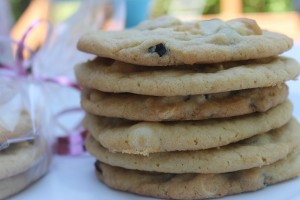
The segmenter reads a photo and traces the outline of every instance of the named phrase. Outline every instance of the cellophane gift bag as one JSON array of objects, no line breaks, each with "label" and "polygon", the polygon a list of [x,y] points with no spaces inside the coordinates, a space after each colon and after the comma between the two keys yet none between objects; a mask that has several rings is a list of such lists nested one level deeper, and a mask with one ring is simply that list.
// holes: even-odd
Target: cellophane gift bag
[{"label": "cellophane gift bag", "polygon": [[51,127],[47,98],[48,94],[43,82],[32,77],[25,66],[26,60],[21,60],[16,58],[12,50],[13,42],[2,37],[0,39],[0,49],[1,53],[0,60],[0,199],[4,199],[26,188],[44,175],[48,170],[51,158],[51,153],[50,146],[51,140],[49,127]]},{"label": "cellophane gift bag", "polygon": [[40,178],[45,175],[49,167],[51,156],[50,146],[51,141],[49,125],[49,114],[46,90],[42,81],[32,79],[30,76],[24,76],[17,73],[8,68],[6,69],[2,66],[0,69],[0,199],[6,198],[21,191]]},{"label": "cellophane gift bag", "polygon": [[84,114],[80,109],[80,97],[79,88],[76,88],[75,78],[73,69],[76,64],[94,58],[94,55],[84,53],[77,50],[77,43],[81,35],[92,30],[119,30],[124,28],[125,14],[125,3],[121,0],[86,0],[81,3],[77,11],[66,20],[52,26],[52,30],[48,40],[41,48],[38,53],[33,62],[33,68],[34,72],[37,76],[45,78],[53,83],[48,85],[51,102],[51,109],[56,126],[53,126],[53,132],[56,138],[55,152],[59,154],[68,155],[80,155],[84,150],[84,130],[80,126],[81,120]]}]

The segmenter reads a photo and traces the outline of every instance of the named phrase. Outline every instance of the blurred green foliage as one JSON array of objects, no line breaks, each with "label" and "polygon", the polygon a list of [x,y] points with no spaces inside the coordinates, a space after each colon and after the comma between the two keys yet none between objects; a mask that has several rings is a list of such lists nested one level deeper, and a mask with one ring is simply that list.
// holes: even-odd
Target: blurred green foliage
[{"label": "blurred green foliage", "polygon": [[[243,2],[243,12],[247,13],[256,12],[285,12],[294,10],[293,7],[293,1],[291,0],[242,0]],[[151,16],[155,17],[168,14],[168,10],[169,6],[174,0],[155,0],[153,4]],[[206,0],[205,6],[203,10],[203,14],[215,14],[220,13],[220,0]]]},{"label": "blurred green foliage", "polygon": [[[284,12],[293,10],[293,5],[292,0],[243,0],[243,10],[245,13],[258,12]],[[154,0],[153,4],[151,11],[151,17],[155,17],[168,14],[168,10],[169,6],[174,0]],[[30,3],[30,0],[10,0],[13,16],[15,21],[20,17],[22,13]],[[205,6],[203,10],[203,14],[216,14],[220,12],[220,0],[206,0]]]},{"label": "blurred green foliage", "polygon": [[153,18],[155,18],[160,16],[167,15],[168,13],[168,9],[171,2],[171,0],[154,0],[151,9],[150,17]]},{"label": "blurred green foliage", "polygon": [[206,0],[206,2],[203,12],[203,14],[216,14],[220,12],[220,1],[218,0]]},{"label": "blurred green foliage", "polygon": [[252,12],[285,12],[293,10],[293,4],[291,0],[243,0],[243,11],[247,13]]},{"label": "blurred green foliage", "polygon": [[21,15],[25,9],[26,9],[30,2],[30,0],[10,0],[11,7],[13,16],[14,17],[14,21],[16,21]]}]

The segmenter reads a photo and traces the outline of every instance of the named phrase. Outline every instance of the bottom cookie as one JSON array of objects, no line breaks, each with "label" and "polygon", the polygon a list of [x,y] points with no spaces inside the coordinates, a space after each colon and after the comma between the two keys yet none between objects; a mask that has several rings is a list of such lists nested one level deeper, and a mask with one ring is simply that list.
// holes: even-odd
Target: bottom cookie
[{"label": "bottom cookie", "polygon": [[46,174],[47,171],[49,166],[49,155],[45,155],[39,159],[32,167],[25,171],[7,178],[3,179],[0,180],[0,199],[5,199],[10,196],[15,194],[23,190],[30,185]]},{"label": "bottom cookie", "polygon": [[267,186],[273,184],[293,178],[300,175],[300,147],[299,147],[286,158],[270,165],[264,166],[260,168],[256,168],[228,173],[218,174],[194,174],[196,173],[182,174],[159,173],[125,169],[118,167],[114,167],[97,161],[95,165],[96,167],[96,172],[99,179],[109,186],[115,189],[126,191],[142,195],[171,199],[197,199],[214,198],[234,194],[258,190]]}]

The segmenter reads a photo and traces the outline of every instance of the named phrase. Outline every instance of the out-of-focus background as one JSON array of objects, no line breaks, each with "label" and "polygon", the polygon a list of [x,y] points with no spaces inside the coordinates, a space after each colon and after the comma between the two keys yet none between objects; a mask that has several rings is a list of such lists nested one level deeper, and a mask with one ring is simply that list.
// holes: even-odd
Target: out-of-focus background
[{"label": "out-of-focus background", "polygon": [[230,19],[240,17],[245,17],[255,19],[261,27],[270,30],[284,33],[295,39],[300,39],[300,0],[226,0],[194,0],[190,1],[180,0],[156,0],[151,15],[153,16],[161,15],[162,13],[179,16],[182,18],[186,18],[209,19],[213,18]]},{"label": "out-of-focus background", "polygon": [[[265,29],[285,33],[294,39],[297,44],[300,40],[300,0],[115,0],[116,5],[121,2],[125,4],[127,13],[126,18],[126,27],[129,28],[134,26],[141,21],[148,18],[154,18],[163,15],[170,15],[178,17],[184,20],[191,19],[209,19],[213,18],[230,19],[240,17],[245,17],[254,19]],[[11,34],[14,39],[20,38],[23,31],[28,25],[33,18],[41,18],[49,20],[54,24],[58,23],[66,19],[76,12],[80,4],[86,2],[83,0],[8,0],[14,22],[6,22],[12,27]],[[35,47],[42,43],[43,39],[42,34],[43,30],[40,30],[39,36],[34,38]]]}]

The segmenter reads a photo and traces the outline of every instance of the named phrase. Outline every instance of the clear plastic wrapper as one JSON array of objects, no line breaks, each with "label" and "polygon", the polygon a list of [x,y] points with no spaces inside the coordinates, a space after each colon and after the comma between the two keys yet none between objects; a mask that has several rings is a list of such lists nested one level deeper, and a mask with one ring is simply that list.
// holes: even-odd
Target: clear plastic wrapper
[{"label": "clear plastic wrapper", "polygon": [[[92,29],[118,30],[124,27],[124,2],[117,0],[88,0],[81,4],[77,12],[67,20],[53,27],[48,33],[46,42],[41,46],[38,52],[33,52],[25,46],[26,35],[31,35],[31,31],[45,21],[39,20],[34,21],[32,25],[24,34],[20,41],[13,41],[6,36],[0,35],[0,164],[0,199],[4,199],[21,191],[40,178],[46,173],[50,165],[52,148],[59,137],[67,144],[60,147],[68,149],[61,154],[77,155],[83,152],[83,138],[81,134],[83,130],[78,129],[83,112],[79,111],[79,94],[78,89],[74,81],[73,68],[75,64],[93,57],[92,55],[85,54],[76,50],[76,44],[79,37],[85,32]],[[80,114],[65,115],[70,109]],[[70,146],[77,147],[69,151]]]},{"label": "clear plastic wrapper", "polygon": [[[80,155],[84,150],[83,146],[84,136],[83,130],[78,126],[81,122],[84,113],[78,110],[80,107],[80,92],[72,87],[71,82],[75,83],[75,79],[73,67],[79,63],[94,58],[94,55],[89,54],[78,51],[76,47],[78,41],[81,36],[88,31],[100,29],[105,30],[119,30],[124,28],[125,14],[125,5],[123,0],[87,0],[81,3],[77,11],[70,17],[64,21],[52,27],[52,30],[48,40],[41,48],[33,60],[33,73],[38,77],[42,77],[48,79],[52,79],[56,84],[48,84],[48,89],[50,94],[56,94],[49,97],[50,105],[56,126],[53,126],[53,133],[57,139],[56,144],[56,153],[66,155]],[[62,83],[60,78],[67,80]]]},{"label": "clear plastic wrapper", "polygon": [[3,199],[20,191],[43,176],[47,172],[51,158],[50,144],[51,140],[49,132],[49,112],[47,109],[47,104],[45,90],[43,89],[43,85],[29,78],[9,78],[0,76],[0,164],[0,199]]},{"label": "clear plastic wrapper", "polygon": [[[30,57],[31,52],[22,46],[22,44],[11,40],[7,37],[1,35],[0,40],[0,49],[1,53],[0,60],[0,199],[4,199],[21,191],[40,178],[48,171],[51,159],[51,152],[50,148],[51,144],[50,129],[50,117],[48,107],[48,96],[44,82],[31,76],[29,69],[28,60],[23,59],[23,52],[27,52]],[[19,54],[13,52],[14,46],[16,50],[20,50]]]}]

